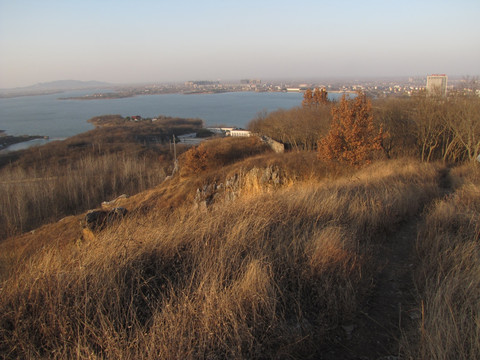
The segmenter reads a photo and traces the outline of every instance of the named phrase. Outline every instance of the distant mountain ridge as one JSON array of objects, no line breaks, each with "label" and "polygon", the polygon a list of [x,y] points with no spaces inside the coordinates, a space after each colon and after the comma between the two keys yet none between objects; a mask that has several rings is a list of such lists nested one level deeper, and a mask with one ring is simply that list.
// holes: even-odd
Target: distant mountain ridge
[{"label": "distant mountain ridge", "polygon": [[96,87],[107,86],[111,86],[111,84],[105,82],[95,81],[90,81],[68,80],[60,80],[56,81],[40,83],[30,86],[8,89],[0,89],[3,91],[7,90],[10,91],[16,91],[39,90],[63,90],[82,89]]},{"label": "distant mountain ridge", "polygon": [[71,90],[91,89],[105,87],[110,87],[113,85],[105,82],[95,81],[64,80],[60,80],[56,81],[40,83],[30,86],[4,89],[0,89],[0,98],[5,98],[23,96],[39,95],[56,93]]}]

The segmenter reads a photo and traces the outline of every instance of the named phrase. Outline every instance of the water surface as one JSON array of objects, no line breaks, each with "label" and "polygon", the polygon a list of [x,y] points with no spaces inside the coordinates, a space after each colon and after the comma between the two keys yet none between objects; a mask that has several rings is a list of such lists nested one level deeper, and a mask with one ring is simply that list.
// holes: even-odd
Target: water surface
[{"label": "water surface", "polygon": [[94,128],[86,121],[94,116],[110,114],[119,114],[123,116],[139,115],[143,117],[155,117],[159,115],[188,118],[199,118],[204,120],[206,127],[220,124],[245,128],[250,120],[263,110],[272,111],[281,108],[286,109],[301,105],[302,93],[266,93],[244,92],[232,93],[184,95],[180,94],[146,95],[129,98],[89,100],[57,100],[61,97],[81,96],[92,92],[83,90],[57,94],[0,99],[0,129],[5,131],[10,135],[35,135],[48,136],[52,138],[63,138],[75,135]]}]

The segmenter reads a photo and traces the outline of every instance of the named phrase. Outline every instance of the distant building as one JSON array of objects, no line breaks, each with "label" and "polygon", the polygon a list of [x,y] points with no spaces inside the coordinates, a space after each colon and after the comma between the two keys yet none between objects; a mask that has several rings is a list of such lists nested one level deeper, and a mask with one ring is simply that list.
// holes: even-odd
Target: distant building
[{"label": "distant building", "polygon": [[[251,132],[247,130],[239,129],[234,129],[229,132],[229,135],[233,137],[247,137],[251,136]],[[227,135],[228,137],[228,132]]]},{"label": "distant building", "polygon": [[247,137],[251,136],[251,132],[247,130],[237,128],[233,127],[219,127],[217,128],[209,127],[208,130],[215,134],[224,135],[222,136],[243,137]]},{"label": "distant building", "polygon": [[206,129],[215,134],[220,135],[228,136],[229,132],[235,129],[234,127],[209,127]]},{"label": "distant building", "polygon": [[427,93],[431,95],[435,95],[446,96],[447,92],[447,76],[444,74],[435,74],[427,76],[427,83],[426,87]]}]

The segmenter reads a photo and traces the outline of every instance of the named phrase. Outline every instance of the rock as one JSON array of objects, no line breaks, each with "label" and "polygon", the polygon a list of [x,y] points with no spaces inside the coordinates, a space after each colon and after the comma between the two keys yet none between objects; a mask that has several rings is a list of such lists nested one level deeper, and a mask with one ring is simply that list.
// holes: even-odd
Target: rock
[{"label": "rock", "polygon": [[269,137],[265,136],[263,136],[262,139],[275,153],[284,153],[285,149],[284,144],[281,143],[274,140]]},{"label": "rock", "polygon": [[243,192],[255,191],[257,189],[281,186],[288,182],[285,175],[278,166],[269,166],[265,168],[260,168],[254,167],[247,172],[241,171],[225,179],[225,181],[220,183],[215,182],[203,185],[201,188],[197,188],[194,200],[194,209],[203,209],[209,206],[219,200],[233,201]]},{"label": "rock", "polygon": [[113,200],[109,201],[106,201],[102,202],[102,208],[109,208],[110,206],[114,206],[118,204],[122,199],[127,199],[129,196],[126,194],[122,194]]},{"label": "rock", "polygon": [[93,231],[99,231],[103,229],[108,225],[123,218],[127,214],[128,210],[122,207],[117,207],[108,211],[106,210],[92,210],[88,212],[85,216],[85,223],[87,228]]}]

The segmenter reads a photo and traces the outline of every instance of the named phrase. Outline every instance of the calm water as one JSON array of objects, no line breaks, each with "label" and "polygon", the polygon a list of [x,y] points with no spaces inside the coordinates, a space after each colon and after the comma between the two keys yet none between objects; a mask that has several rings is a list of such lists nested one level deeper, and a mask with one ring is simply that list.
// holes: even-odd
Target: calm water
[{"label": "calm water", "polygon": [[286,109],[301,105],[302,93],[259,93],[249,92],[214,94],[183,95],[179,94],[153,95],[139,96],[130,98],[103,100],[58,100],[59,97],[81,96],[93,91],[74,91],[59,94],[13,98],[7,99],[0,99],[0,129],[5,131],[10,135],[37,135],[48,136],[52,138],[65,138],[94,128],[86,121],[95,116],[109,114],[119,114],[123,116],[138,115],[145,117],[154,117],[161,115],[188,118],[201,118],[207,126],[221,124],[242,127],[246,127],[249,121],[255,117],[257,113],[263,110],[272,111],[281,108]]}]

